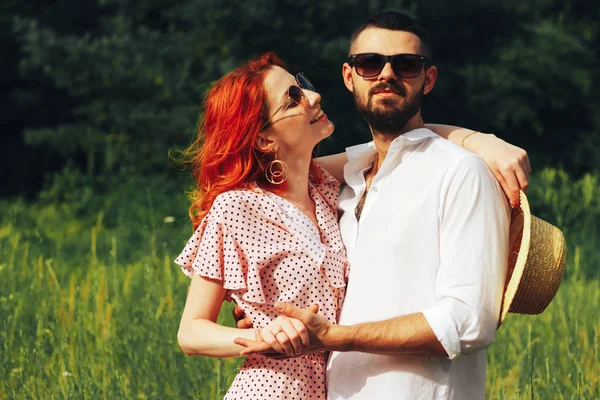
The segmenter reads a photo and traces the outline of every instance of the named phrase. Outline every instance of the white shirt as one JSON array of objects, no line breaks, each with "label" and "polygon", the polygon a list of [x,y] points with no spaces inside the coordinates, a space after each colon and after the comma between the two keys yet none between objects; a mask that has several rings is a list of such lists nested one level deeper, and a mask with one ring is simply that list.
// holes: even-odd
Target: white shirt
[{"label": "white shirt", "polygon": [[346,149],[349,161],[344,170],[347,186],[341,194],[339,204],[342,214],[340,225],[350,264],[349,284],[340,319],[340,325],[349,325],[392,318],[421,311],[450,357],[380,355],[354,352],[333,353],[328,366],[328,395],[330,400],[347,399],[483,399],[485,395],[486,348],[494,339],[499,315],[508,259],[508,233],[510,210],[497,182],[481,158],[425,129],[417,129],[400,136],[392,142],[387,155],[371,185],[358,223],[354,210],[365,189],[364,171],[371,165],[376,151],[373,142]]}]

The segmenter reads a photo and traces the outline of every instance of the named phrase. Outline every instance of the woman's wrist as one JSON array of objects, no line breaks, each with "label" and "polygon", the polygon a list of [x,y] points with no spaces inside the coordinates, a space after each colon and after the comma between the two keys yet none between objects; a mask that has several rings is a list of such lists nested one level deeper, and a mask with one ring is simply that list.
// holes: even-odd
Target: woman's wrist
[{"label": "woman's wrist", "polygon": [[481,132],[479,131],[473,130],[463,135],[462,139],[461,140],[461,147],[462,147],[468,150],[466,146],[465,148],[465,142],[466,142],[468,138],[472,137],[472,136],[477,134],[481,134]]},{"label": "woman's wrist", "polygon": [[260,329],[254,328],[250,328],[242,329],[236,328],[237,332],[235,333],[235,337],[237,337],[255,341],[262,341],[259,331],[260,331]]}]

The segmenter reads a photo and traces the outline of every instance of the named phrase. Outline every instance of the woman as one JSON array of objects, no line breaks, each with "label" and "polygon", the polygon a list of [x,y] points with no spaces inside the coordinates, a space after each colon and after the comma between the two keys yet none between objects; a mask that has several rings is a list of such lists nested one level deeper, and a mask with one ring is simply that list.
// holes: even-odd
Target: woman
[{"label": "woman", "polygon": [[[266,341],[277,351],[293,354],[309,343],[306,332],[292,320],[279,317],[272,305],[277,301],[289,302],[299,307],[321,304],[319,313],[335,324],[344,298],[347,263],[337,221],[336,204],[340,182],[312,161],[312,150],[322,140],[332,134],[334,127],[320,108],[320,96],[302,74],[293,76],[286,71],[283,63],[272,53],[267,53],[226,75],[209,90],[204,102],[205,112],[198,139],[191,149],[197,188],[190,211],[195,232],[176,262],[192,280],[178,335],[179,344],[187,354],[220,357],[238,356],[243,348],[232,341],[237,337]],[[226,395],[225,399],[270,398],[325,399],[325,356],[321,352],[288,359],[271,359],[257,353],[248,356]],[[233,300],[253,322],[255,329],[235,329],[215,324],[223,299]],[[324,160],[335,169],[341,158]],[[289,343],[287,337],[298,339]]]}]

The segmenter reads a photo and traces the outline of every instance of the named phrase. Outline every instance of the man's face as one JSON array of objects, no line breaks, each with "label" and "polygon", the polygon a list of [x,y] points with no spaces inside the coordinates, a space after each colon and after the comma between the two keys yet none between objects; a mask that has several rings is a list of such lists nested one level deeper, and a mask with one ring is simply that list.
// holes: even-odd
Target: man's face
[{"label": "man's face", "polygon": [[[412,128],[408,122],[420,119],[420,110],[424,95],[432,89],[437,75],[437,71],[434,66],[427,69],[423,67],[418,77],[412,78],[403,78],[397,75],[393,70],[390,63],[386,63],[381,72],[373,77],[362,77],[351,67],[346,63],[343,68],[343,75],[346,86],[353,93],[357,109],[375,131],[384,134],[396,135]],[[374,28],[368,28],[361,33],[355,41],[351,50],[351,54],[366,53],[376,53],[384,55],[407,54],[413,54],[424,55],[418,36],[408,32]]]}]

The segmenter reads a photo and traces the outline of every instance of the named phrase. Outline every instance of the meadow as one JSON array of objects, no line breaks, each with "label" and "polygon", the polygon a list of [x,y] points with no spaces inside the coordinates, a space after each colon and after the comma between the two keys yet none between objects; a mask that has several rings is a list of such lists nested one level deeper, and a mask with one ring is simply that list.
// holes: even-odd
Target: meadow
[{"label": "meadow", "polygon": [[[200,357],[186,357],[177,346],[176,333],[189,282],[173,262],[191,232],[186,214],[187,204],[180,180],[163,177],[144,178],[134,177],[127,181],[106,183],[111,188],[101,196],[78,181],[77,175],[65,173],[54,181],[35,202],[0,199],[0,399],[221,399],[242,359],[219,360]],[[534,175],[529,195],[534,213],[561,228],[565,234],[569,248],[565,278],[556,298],[543,314],[536,316],[509,315],[488,352],[487,397],[491,399],[600,399],[600,320],[598,312],[600,308],[600,183],[597,176],[587,175],[575,181],[559,170],[544,170]],[[228,303],[219,317],[222,322],[232,324]]]}]

